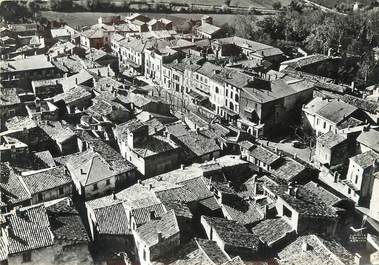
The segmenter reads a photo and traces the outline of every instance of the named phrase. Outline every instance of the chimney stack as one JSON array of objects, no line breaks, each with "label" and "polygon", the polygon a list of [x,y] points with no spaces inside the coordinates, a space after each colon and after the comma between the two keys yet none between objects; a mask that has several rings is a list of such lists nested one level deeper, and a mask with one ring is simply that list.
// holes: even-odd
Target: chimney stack
[{"label": "chimney stack", "polygon": [[156,215],[155,211],[150,211],[150,218],[151,220],[155,220],[157,216]]},{"label": "chimney stack", "polygon": [[358,253],[355,253],[354,258],[354,263],[357,265],[361,265],[363,264],[362,260],[362,256]]},{"label": "chimney stack", "polygon": [[303,243],[302,241],[302,249],[303,251],[307,251],[311,249],[311,247],[308,243],[304,241]]},{"label": "chimney stack", "polygon": [[163,239],[162,233],[163,232],[159,231],[157,233],[158,242],[161,242]]}]

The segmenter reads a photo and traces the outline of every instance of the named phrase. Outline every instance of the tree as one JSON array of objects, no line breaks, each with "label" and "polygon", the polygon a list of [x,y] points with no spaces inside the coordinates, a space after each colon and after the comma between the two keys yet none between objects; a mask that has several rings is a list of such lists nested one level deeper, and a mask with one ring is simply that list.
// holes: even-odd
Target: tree
[{"label": "tree", "polygon": [[224,5],[229,6],[230,6],[231,0],[224,0],[223,3]]},{"label": "tree", "polygon": [[33,19],[34,16],[30,9],[25,5],[17,2],[15,1],[4,1],[0,3],[0,17],[2,17],[6,23],[20,23],[27,22]]},{"label": "tree", "polygon": [[277,10],[281,9],[282,5],[281,6],[281,2],[277,1],[278,2],[274,2],[272,5],[275,10]]}]

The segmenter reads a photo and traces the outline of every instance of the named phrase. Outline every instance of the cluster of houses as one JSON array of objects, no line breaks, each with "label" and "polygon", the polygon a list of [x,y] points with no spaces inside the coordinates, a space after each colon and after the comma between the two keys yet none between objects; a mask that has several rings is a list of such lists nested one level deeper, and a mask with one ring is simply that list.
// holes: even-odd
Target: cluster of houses
[{"label": "cluster of houses", "polygon": [[[338,84],[319,73],[323,66],[333,64],[337,56],[318,54],[289,58],[278,48],[235,36],[226,36],[222,29],[214,25],[211,17],[205,16],[198,21],[191,21],[190,30],[178,32],[173,22],[165,18],[150,18],[140,13],[124,17],[100,17],[97,24],[81,30],[65,26],[51,29],[44,34],[47,46],[42,49],[17,53],[14,49],[25,36],[41,36],[41,30],[31,25],[10,25],[4,30],[10,36],[0,38],[7,48],[0,65],[0,196],[0,264],[198,264],[221,265],[266,264],[379,264],[379,105],[376,95],[379,88],[376,84],[366,89],[353,85]],[[301,150],[289,143],[273,144],[291,126],[301,130],[309,157],[300,156]]]}]

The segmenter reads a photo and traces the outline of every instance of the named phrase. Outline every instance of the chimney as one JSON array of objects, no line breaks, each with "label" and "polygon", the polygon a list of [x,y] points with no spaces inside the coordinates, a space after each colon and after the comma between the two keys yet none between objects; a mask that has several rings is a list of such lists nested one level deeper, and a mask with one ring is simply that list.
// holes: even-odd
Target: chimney
[{"label": "chimney", "polygon": [[338,173],[336,170],[333,174],[334,179],[334,183],[337,183],[338,181]]},{"label": "chimney", "polygon": [[98,71],[98,76],[101,76],[101,72],[99,68],[98,70],[97,73]]},{"label": "chimney", "polygon": [[150,211],[150,218],[151,220],[155,220],[157,216],[156,217],[155,211]]},{"label": "chimney", "polygon": [[232,182],[230,181],[228,181],[228,187],[232,187]]},{"label": "chimney", "polygon": [[38,98],[36,98],[34,102],[35,102],[35,104],[36,112],[40,112],[41,110],[41,106],[40,99]]},{"label": "chimney", "polygon": [[295,153],[293,157],[295,160],[297,157],[297,153]]},{"label": "chimney", "polygon": [[153,188],[153,186],[150,182],[149,186],[149,190],[152,190]]},{"label": "chimney", "polygon": [[69,199],[71,198],[67,199],[67,205],[68,207],[72,207],[73,205],[73,203],[71,199]]},{"label": "chimney", "polygon": [[185,168],[184,164],[181,164],[181,169],[184,170]]},{"label": "chimney", "polygon": [[75,78],[75,83],[77,86],[78,82],[78,78]]},{"label": "chimney", "polygon": [[16,156],[16,148],[14,144],[12,144],[11,147],[11,156],[13,160]]},{"label": "chimney", "polygon": [[116,194],[113,192],[112,195],[113,200],[116,200],[117,198]]},{"label": "chimney", "polygon": [[143,184],[142,183],[141,179],[138,179],[137,183],[139,184]]},{"label": "chimney", "polygon": [[162,232],[161,231],[157,231],[157,234],[158,242],[161,242],[163,239]]},{"label": "chimney", "polygon": [[311,246],[306,242],[304,242],[306,241],[302,242],[302,250],[305,251],[311,250]]},{"label": "chimney", "polygon": [[354,258],[354,263],[357,265],[361,265],[363,264],[362,260],[362,256],[358,253],[355,253]]},{"label": "chimney", "polygon": [[83,168],[81,168],[80,171],[82,175],[85,175],[86,174]]}]

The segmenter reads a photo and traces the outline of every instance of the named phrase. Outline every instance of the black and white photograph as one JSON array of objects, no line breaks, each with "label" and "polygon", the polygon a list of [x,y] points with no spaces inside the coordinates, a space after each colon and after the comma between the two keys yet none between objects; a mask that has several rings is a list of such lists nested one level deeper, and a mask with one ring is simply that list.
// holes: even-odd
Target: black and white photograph
[{"label": "black and white photograph", "polygon": [[0,0],[0,265],[379,265],[379,0]]}]

